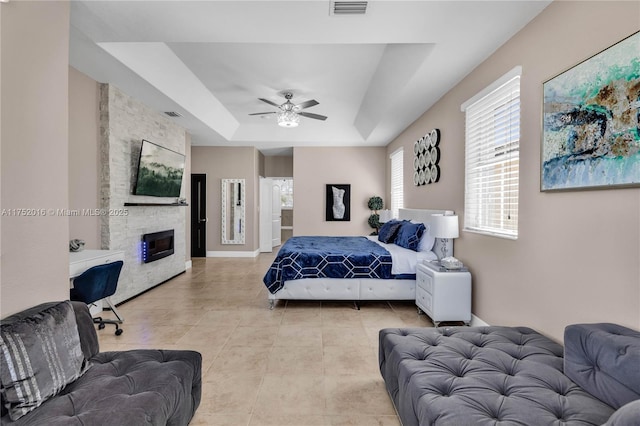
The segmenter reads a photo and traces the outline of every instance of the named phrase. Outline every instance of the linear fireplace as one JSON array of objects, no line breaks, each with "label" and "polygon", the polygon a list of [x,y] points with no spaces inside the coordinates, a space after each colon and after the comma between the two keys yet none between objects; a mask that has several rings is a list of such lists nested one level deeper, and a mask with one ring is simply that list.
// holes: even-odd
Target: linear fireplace
[{"label": "linear fireplace", "polygon": [[152,262],[171,255],[174,253],[174,229],[164,231],[146,234],[142,235],[142,254],[143,262],[146,263]]}]

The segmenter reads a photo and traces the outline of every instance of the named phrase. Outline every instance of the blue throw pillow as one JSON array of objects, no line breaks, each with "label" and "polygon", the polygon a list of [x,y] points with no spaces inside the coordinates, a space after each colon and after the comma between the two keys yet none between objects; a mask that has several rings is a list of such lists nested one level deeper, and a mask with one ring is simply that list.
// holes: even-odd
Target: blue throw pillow
[{"label": "blue throw pillow", "polygon": [[395,220],[391,220],[391,221],[384,223],[380,228],[378,232],[378,240],[384,243],[394,243],[399,229],[402,223],[402,221]]},{"label": "blue throw pillow", "polygon": [[425,230],[425,227],[423,223],[419,223],[403,222],[398,232],[395,242],[396,245],[415,251],[418,251],[418,247],[422,236]]}]

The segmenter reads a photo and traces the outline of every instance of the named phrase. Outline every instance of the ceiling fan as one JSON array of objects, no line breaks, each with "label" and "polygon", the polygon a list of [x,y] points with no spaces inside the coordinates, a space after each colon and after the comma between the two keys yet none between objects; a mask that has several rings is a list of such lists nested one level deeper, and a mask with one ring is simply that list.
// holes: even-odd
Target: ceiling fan
[{"label": "ceiling fan", "polygon": [[284,95],[286,102],[280,105],[277,104],[267,99],[261,98],[257,98],[260,100],[279,109],[280,111],[253,113],[248,115],[263,115],[276,114],[279,125],[283,127],[296,127],[299,123],[299,116],[325,121],[327,117],[322,115],[299,111],[320,104],[315,100],[309,100],[296,105],[291,102],[293,95],[291,92],[285,92]]}]

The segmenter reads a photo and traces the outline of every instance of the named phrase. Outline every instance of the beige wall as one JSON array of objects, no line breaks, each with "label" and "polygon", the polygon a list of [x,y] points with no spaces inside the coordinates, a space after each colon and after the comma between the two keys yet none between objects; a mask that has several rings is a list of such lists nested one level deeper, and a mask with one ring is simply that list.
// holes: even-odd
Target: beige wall
[{"label": "beige wall", "polygon": [[[185,152],[186,158],[185,165],[185,169],[183,177],[184,185],[185,189],[184,196],[187,200],[187,204],[191,205],[191,134],[187,132],[185,135]],[[186,245],[186,251],[185,258],[188,263],[191,259],[191,207],[188,207],[185,215],[186,219],[185,233]]]},{"label": "beige wall", "polygon": [[68,120],[69,2],[11,2],[1,4],[1,103],[1,151],[1,192],[3,209],[44,209],[44,216],[26,216],[2,215],[1,254],[1,289],[0,316],[5,316],[42,302],[67,299],[69,295],[68,237],[69,227],[67,216],[55,214],[55,210],[68,208]]},{"label": "beige wall", "polygon": [[[96,81],[69,66],[69,208],[73,210],[96,209],[100,207],[99,190],[99,153],[98,148],[99,130],[99,87]],[[100,224],[100,217],[88,215],[69,216],[69,239],[77,238],[85,241],[85,249],[101,249]]]},{"label": "beige wall", "polygon": [[[531,326],[561,341],[566,324],[584,322],[614,322],[640,329],[640,189],[623,189],[546,193],[539,192],[542,88],[543,82],[638,30],[640,22],[640,2],[602,2],[554,2],[534,20],[452,90],[387,148],[388,153],[403,145],[405,150],[405,205],[412,208],[451,208],[461,215],[464,211],[464,116],[460,109],[461,104],[515,66],[522,65],[521,91],[520,206],[519,239],[513,241],[464,232],[455,243],[455,255],[469,265],[473,275],[473,313],[490,324]],[[434,185],[414,187],[409,174],[413,142],[432,126],[442,130],[441,181]]]},{"label": "beige wall", "polygon": [[[259,152],[253,147],[213,147],[191,146],[191,173],[206,173],[207,199],[207,214],[208,220],[206,238],[207,251],[215,252],[226,251],[234,252],[253,251],[257,250],[259,237],[257,212],[259,191],[258,174]],[[229,244],[221,245],[221,182],[222,178],[239,179],[246,179],[245,194],[246,198],[245,215],[245,222],[253,226],[247,226],[244,245]]]},{"label": "beige wall", "polygon": [[[385,190],[385,175],[383,171],[385,167],[386,152],[384,147],[344,148],[295,147],[293,159],[294,199],[294,216],[293,223],[294,235],[368,235],[373,231],[366,222],[371,212],[367,206],[368,199],[375,195],[381,196],[387,203],[388,197],[383,197]],[[351,184],[351,221],[325,221],[325,194],[326,184]]]},{"label": "beige wall", "polygon": [[266,176],[265,169],[266,158],[263,153],[259,152],[258,153],[258,174],[259,178],[260,176],[264,177]]},{"label": "beige wall", "polygon": [[266,156],[265,159],[265,177],[293,177],[293,156]]}]

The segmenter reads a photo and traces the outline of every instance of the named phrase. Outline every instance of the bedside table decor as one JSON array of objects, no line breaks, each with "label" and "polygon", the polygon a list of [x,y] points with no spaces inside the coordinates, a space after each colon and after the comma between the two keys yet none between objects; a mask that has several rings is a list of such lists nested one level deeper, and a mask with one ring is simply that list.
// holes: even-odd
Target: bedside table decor
[{"label": "bedside table decor", "polygon": [[433,237],[443,239],[445,243],[441,245],[441,252],[436,254],[439,259],[453,255],[452,248],[448,251],[446,249],[447,244],[446,243],[449,238],[459,238],[458,215],[448,215],[434,214],[432,217],[430,232]]},{"label": "bedside table decor", "polygon": [[460,270],[463,266],[462,262],[461,262],[457,259],[453,257],[446,257],[441,259],[440,264],[446,268],[448,270]]}]

